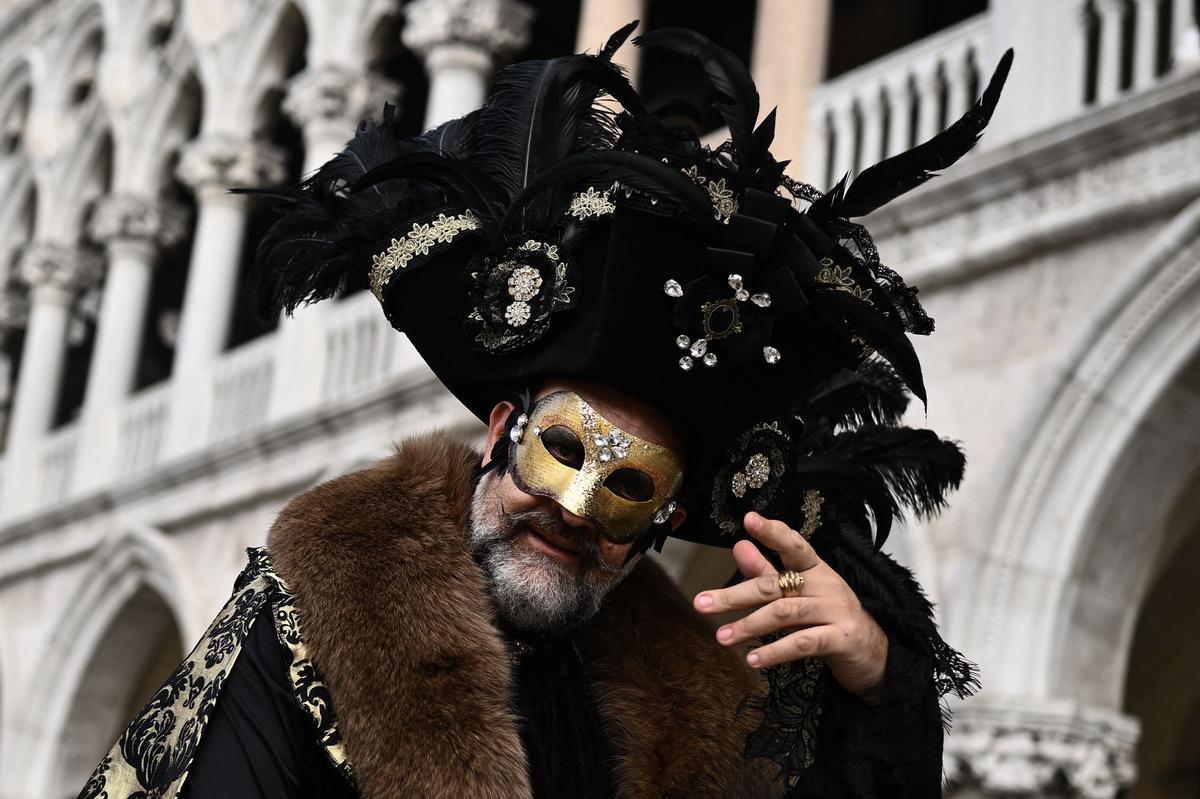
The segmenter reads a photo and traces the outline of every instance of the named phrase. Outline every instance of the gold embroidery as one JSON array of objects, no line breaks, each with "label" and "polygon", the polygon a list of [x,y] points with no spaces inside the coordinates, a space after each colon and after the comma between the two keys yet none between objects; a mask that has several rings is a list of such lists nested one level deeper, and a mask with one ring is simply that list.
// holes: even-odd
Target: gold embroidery
[{"label": "gold embroidery", "polygon": [[826,284],[837,290],[842,291],[870,304],[874,304],[870,300],[872,289],[864,289],[855,282],[851,270],[847,267],[838,266],[830,257],[820,259],[821,268],[816,276],[816,281]]},{"label": "gold embroidery", "polygon": [[478,229],[480,225],[478,218],[472,211],[468,210],[455,216],[440,214],[434,219],[426,223],[415,223],[407,234],[391,241],[385,252],[374,255],[370,279],[372,291],[379,301],[383,303],[383,292],[395,271],[405,269],[415,257],[428,255],[436,244],[452,242],[461,233]]},{"label": "gold embroidery", "polygon": [[698,185],[704,187],[708,193],[713,207],[714,218],[723,224],[727,224],[731,216],[739,210],[738,198],[734,196],[732,189],[728,188],[726,178],[712,180],[700,173],[696,164],[682,170],[685,175]]},{"label": "gold embroidery", "polygon": [[615,211],[616,205],[610,200],[608,192],[599,192],[590,186],[585,192],[576,193],[572,199],[568,209],[569,215],[581,220],[593,216],[598,217],[611,214]]},{"label": "gold embroidery", "polygon": [[819,490],[812,489],[805,491],[803,503],[804,523],[799,532],[805,539],[809,539],[820,525],[820,513],[824,500]]}]

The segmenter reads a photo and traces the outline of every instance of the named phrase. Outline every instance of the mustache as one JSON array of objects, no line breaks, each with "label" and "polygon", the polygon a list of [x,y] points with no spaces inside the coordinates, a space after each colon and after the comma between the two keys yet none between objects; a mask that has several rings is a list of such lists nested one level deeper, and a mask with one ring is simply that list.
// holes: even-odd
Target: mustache
[{"label": "mustache", "polygon": [[579,554],[590,568],[607,573],[617,573],[619,569],[609,565],[604,559],[596,536],[565,523],[560,514],[544,510],[533,510],[517,512],[511,512],[501,503],[501,515],[505,520],[507,529],[505,539],[512,540],[525,528],[550,533],[569,540],[577,549]]}]

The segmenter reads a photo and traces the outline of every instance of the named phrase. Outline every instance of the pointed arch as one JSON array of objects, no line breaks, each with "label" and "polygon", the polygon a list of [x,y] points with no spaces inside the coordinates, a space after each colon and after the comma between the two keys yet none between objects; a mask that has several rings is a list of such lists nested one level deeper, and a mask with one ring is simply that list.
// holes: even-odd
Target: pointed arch
[{"label": "pointed arch", "polygon": [[[1200,354],[1200,200],[1193,200],[1150,245],[1109,308],[1101,308],[1060,369],[1061,378],[1028,413],[1030,435],[1016,447],[1000,485],[987,529],[973,530],[976,559],[964,572],[959,594],[979,596],[972,611],[953,618],[955,639],[987,670],[989,694],[1043,699],[1061,695],[1119,709],[1121,677],[1133,618],[1088,619],[1087,603],[1105,591],[1135,616],[1164,538],[1162,525],[1150,517],[1133,527],[1130,511],[1157,514],[1182,491],[1189,474],[1164,472],[1150,481],[1129,471],[1146,462],[1145,446],[1181,374]],[[1096,658],[1096,644],[1101,642],[1114,670],[1091,682],[1065,674],[1079,658]],[[1106,553],[1123,560],[1116,569],[1097,570]],[[1111,638],[1096,634],[1109,625]],[[1130,534],[1135,528],[1144,539],[1132,540]]]},{"label": "pointed arch", "polygon": [[[78,755],[78,738],[68,734],[74,711],[83,709],[79,705],[98,698],[89,686],[104,676],[90,673],[98,665],[111,665],[124,656],[128,660],[129,648],[158,643],[141,640],[136,629],[120,629],[121,621],[145,621],[160,632],[175,630],[175,649],[183,651],[179,635],[185,617],[180,587],[169,544],[163,535],[150,527],[137,527],[110,537],[95,549],[86,564],[86,575],[65,605],[42,654],[24,705],[27,715],[23,720],[24,749],[14,760],[25,764],[24,794],[40,796],[61,792],[62,762]],[[108,688],[110,700],[119,687],[108,680],[98,688]],[[143,661],[156,654],[142,646]],[[102,751],[113,741],[93,742]],[[111,641],[114,630],[122,634],[117,642]]]}]

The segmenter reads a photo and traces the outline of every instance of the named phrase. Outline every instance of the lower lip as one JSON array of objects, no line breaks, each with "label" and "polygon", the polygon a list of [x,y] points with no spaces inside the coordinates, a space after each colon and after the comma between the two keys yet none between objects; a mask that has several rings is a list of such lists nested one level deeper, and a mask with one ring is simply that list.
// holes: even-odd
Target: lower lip
[{"label": "lower lip", "polygon": [[578,553],[556,546],[532,530],[526,530],[526,536],[535,548],[540,550],[551,557],[564,563],[572,564],[578,561],[579,557]]}]

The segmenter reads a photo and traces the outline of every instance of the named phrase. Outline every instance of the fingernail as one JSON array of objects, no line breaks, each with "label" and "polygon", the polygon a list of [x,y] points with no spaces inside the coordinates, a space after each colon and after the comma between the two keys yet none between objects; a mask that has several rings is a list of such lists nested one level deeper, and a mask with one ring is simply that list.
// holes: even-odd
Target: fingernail
[{"label": "fingernail", "polygon": [[752,652],[747,655],[747,662],[752,666],[757,666],[760,661],[760,655],[756,652]]},{"label": "fingernail", "polygon": [[713,599],[710,595],[702,594],[698,598],[697,603],[700,608],[706,609],[711,607],[713,603]]},{"label": "fingernail", "polygon": [[733,634],[732,628],[729,626],[723,626],[718,630],[717,635],[720,640],[727,640],[731,638]]}]

